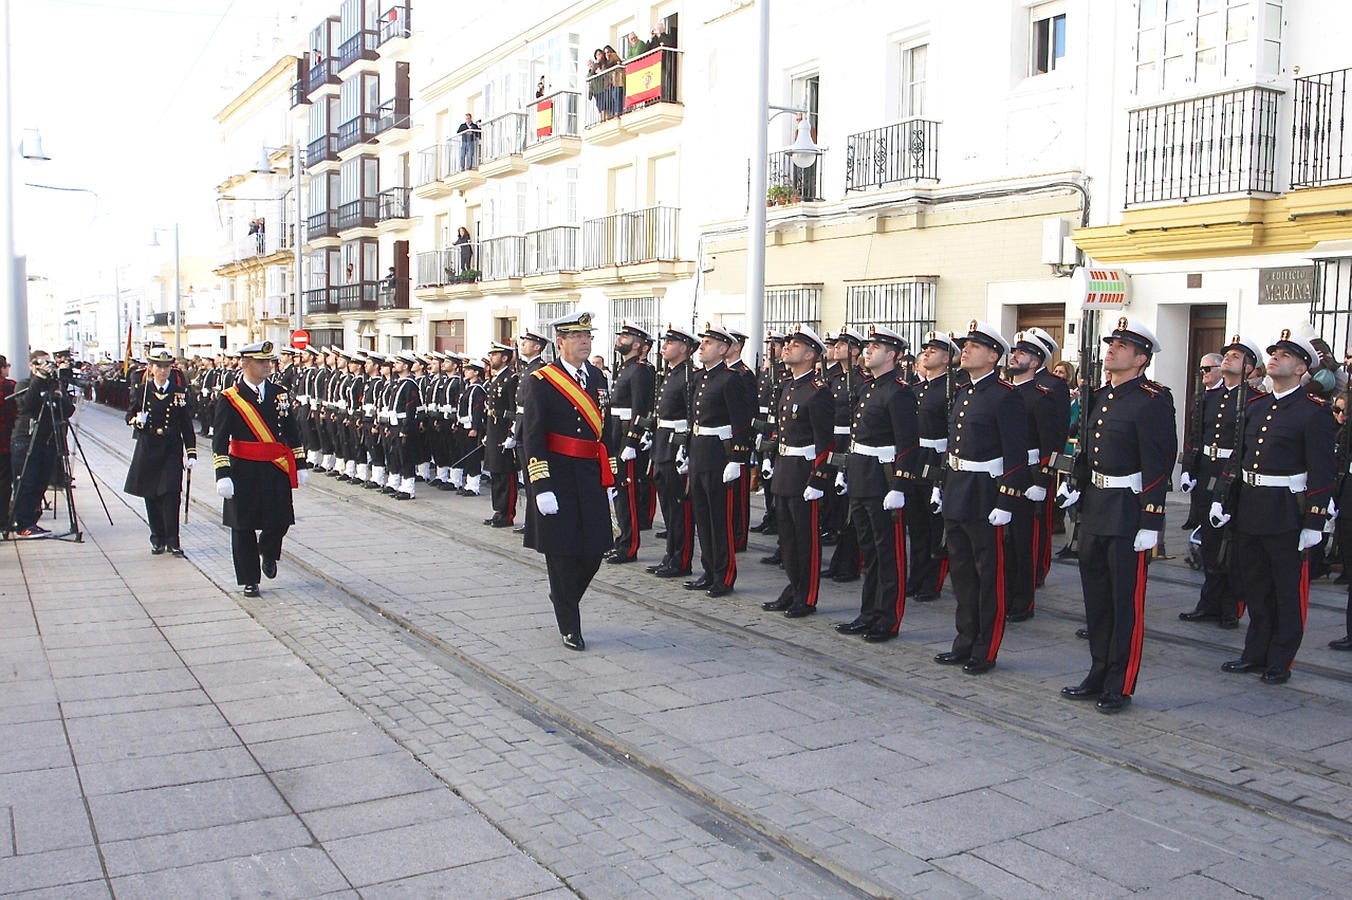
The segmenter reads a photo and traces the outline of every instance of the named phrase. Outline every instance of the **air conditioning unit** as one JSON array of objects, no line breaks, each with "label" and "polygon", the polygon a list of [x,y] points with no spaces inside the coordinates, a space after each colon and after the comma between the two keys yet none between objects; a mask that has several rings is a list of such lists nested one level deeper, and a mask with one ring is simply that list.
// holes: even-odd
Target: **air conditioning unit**
[{"label": "air conditioning unit", "polygon": [[1042,264],[1057,266],[1074,262],[1075,257],[1073,252],[1068,259],[1065,255],[1067,246],[1074,250],[1074,246],[1069,237],[1069,224],[1066,220],[1059,218],[1043,219]]}]

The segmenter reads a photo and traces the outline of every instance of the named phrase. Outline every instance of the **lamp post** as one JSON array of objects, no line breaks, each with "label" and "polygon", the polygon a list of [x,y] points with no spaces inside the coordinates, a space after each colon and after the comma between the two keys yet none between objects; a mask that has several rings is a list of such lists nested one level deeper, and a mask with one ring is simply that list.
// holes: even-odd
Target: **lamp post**
[{"label": "lamp post", "polygon": [[[758,27],[755,104],[752,118],[754,130],[750,171],[751,178],[747,241],[746,298],[746,331],[758,348],[764,336],[765,245],[768,143],[767,138],[767,122],[784,113],[796,113],[802,116],[794,144],[788,151],[793,165],[799,168],[810,167],[822,151],[811,140],[811,128],[806,116],[808,110],[792,107],[774,106],[769,103],[769,0],[757,0]],[[767,120],[766,113],[774,111]]]},{"label": "lamp post", "polygon": [[[182,316],[182,307],[180,265],[179,226],[177,222],[173,225],[174,280],[174,352],[175,358],[182,358],[181,334]],[[159,232],[168,228],[155,228],[153,232],[150,246],[159,248]]]}]

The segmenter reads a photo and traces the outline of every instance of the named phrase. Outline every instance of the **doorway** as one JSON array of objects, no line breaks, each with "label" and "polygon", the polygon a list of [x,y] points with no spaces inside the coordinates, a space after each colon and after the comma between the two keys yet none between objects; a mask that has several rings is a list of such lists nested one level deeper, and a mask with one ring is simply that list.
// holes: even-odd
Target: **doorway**
[{"label": "doorway", "polygon": [[[1050,334],[1060,347],[1064,347],[1065,316],[1065,304],[1021,304],[1016,307],[1017,313],[1016,331],[1023,331],[1036,326]],[[1055,356],[1045,361],[1046,367],[1051,370],[1062,357],[1059,351]]]},{"label": "doorway", "polygon": [[1194,305],[1190,308],[1189,323],[1188,354],[1186,360],[1187,370],[1190,374],[1187,381],[1187,393],[1185,409],[1192,410],[1200,385],[1200,374],[1197,363],[1204,354],[1214,352],[1219,353],[1226,341],[1225,333],[1227,309],[1226,304],[1208,304],[1204,305]]}]

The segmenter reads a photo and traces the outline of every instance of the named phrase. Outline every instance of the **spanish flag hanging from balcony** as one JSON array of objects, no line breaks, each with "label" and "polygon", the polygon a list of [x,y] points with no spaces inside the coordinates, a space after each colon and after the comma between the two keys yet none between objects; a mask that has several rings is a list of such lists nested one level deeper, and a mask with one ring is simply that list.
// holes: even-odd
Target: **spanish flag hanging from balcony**
[{"label": "spanish flag hanging from balcony", "polygon": [[544,138],[552,135],[553,127],[553,100],[542,100],[537,104],[536,113],[536,138]]},{"label": "spanish flag hanging from balcony", "polygon": [[628,62],[625,67],[625,107],[628,108],[660,98],[662,85],[663,51],[661,48],[640,56]]},{"label": "spanish flag hanging from balcony", "polygon": [[123,364],[123,376],[125,379],[130,369],[133,351],[132,330],[132,324],[129,322]]}]

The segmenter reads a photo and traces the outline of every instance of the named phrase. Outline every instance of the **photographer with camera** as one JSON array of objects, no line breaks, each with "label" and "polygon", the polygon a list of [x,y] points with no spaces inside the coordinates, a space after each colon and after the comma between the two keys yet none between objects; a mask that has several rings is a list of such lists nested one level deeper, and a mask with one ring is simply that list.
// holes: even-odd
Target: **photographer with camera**
[{"label": "photographer with camera", "polygon": [[57,455],[57,441],[66,420],[74,411],[75,403],[63,386],[56,364],[46,351],[34,350],[30,357],[31,377],[19,386],[17,392],[19,413],[11,440],[11,456],[14,473],[15,493],[11,509],[11,521],[15,535],[22,538],[39,538],[51,533],[38,524],[42,509],[42,498],[48,484]]}]

